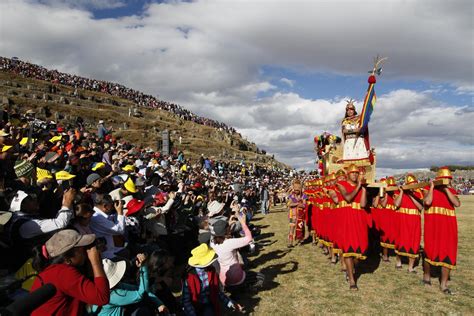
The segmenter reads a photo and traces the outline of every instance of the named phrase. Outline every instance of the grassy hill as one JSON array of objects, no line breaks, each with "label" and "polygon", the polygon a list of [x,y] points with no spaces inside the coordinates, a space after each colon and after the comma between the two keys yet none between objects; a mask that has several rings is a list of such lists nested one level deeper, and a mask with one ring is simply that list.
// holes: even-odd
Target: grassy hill
[{"label": "grassy hill", "polygon": [[[202,153],[206,156],[225,161],[239,161],[243,158],[248,163],[256,163],[260,165],[273,165],[284,169],[288,167],[269,156],[261,153],[255,144],[243,139],[240,134],[236,133],[231,134],[211,127],[180,119],[178,116],[164,110],[139,108],[144,117],[129,117],[129,108],[136,106],[132,101],[104,93],[79,89],[75,95],[73,87],[61,85],[53,85],[48,82],[26,78],[10,73],[0,71],[0,96],[3,106],[9,104],[23,112],[29,109],[34,109],[38,113],[37,117],[41,119],[55,120],[59,117],[64,121],[73,123],[78,115],[82,117],[90,131],[96,131],[97,120],[104,119],[106,127],[113,126],[115,131],[114,135],[122,137],[135,145],[157,147],[157,140],[161,139],[160,131],[169,130],[173,147],[184,152],[190,159],[197,159]],[[178,142],[181,136],[182,143]]]}]

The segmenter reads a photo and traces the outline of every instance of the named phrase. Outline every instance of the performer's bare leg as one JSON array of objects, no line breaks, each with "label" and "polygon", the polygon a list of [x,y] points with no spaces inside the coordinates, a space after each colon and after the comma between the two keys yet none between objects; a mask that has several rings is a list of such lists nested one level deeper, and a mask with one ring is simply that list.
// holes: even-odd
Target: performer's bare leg
[{"label": "performer's bare leg", "polygon": [[417,258],[413,258],[409,257],[408,261],[409,259],[409,262],[408,271],[411,272],[415,271],[414,266],[416,259]]},{"label": "performer's bare leg", "polygon": [[387,262],[389,261],[388,252],[388,248],[383,247],[382,250],[382,257],[383,261]]},{"label": "performer's bare leg", "polygon": [[402,267],[402,263],[401,258],[397,253],[396,258],[396,267],[397,269],[401,269]]},{"label": "performer's bare leg", "polygon": [[347,269],[345,261],[343,255],[342,251],[340,254],[341,270],[343,272],[347,271]]},{"label": "performer's bare leg", "polygon": [[354,259],[351,257],[346,257],[348,258],[344,258],[344,260],[346,263],[347,270],[346,272],[349,280],[350,288],[351,289],[357,289],[356,283],[354,275]]},{"label": "performer's bare leg", "polygon": [[448,282],[451,269],[445,267],[441,267],[441,278],[440,287],[442,291],[448,289]]},{"label": "performer's bare leg", "polygon": [[425,261],[423,261],[423,267],[424,271],[423,280],[426,286],[427,285],[431,285],[430,267],[431,267],[429,263]]}]

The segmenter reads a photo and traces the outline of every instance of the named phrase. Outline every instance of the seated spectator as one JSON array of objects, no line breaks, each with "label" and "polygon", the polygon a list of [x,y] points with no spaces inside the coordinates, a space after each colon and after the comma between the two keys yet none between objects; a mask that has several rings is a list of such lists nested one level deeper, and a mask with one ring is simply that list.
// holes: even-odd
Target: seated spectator
[{"label": "seated spectator", "polygon": [[114,262],[108,259],[103,259],[103,264],[105,272],[109,281],[110,291],[110,299],[109,303],[103,306],[93,306],[92,311],[94,315],[124,315],[125,308],[127,308],[127,313],[134,315],[155,315],[157,312],[162,313],[167,311],[166,306],[154,294],[149,291],[149,282],[148,269],[146,263],[146,256],[143,254],[138,254],[136,260],[136,264],[139,269],[139,284],[138,286],[122,282],[121,281],[126,271],[126,262],[122,261]]},{"label": "seated spectator", "polygon": [[[107,250],[102,253],[103,258],[114,258],[118,252],[124,250],[125,242],[125,218],[123,214],[123,205],[122,201],[113,201],[110,195],[106,195],[96,194],[94,204],[94,212],[89,227],[95,233],[97,237],[104,237],[106,241]],[[112,212],[116,211],[116,214]]]},{"label": "seated spectator", "polygon": [[[39,273],[33,284],[31,292],[48,283],[53,284],[56,288],[56,294],[33,312],[32,316],[41,315],[80,315],[84,314],[85,304],[106,305],[109,301],[109,284],[103,268],[99,252],[93,244],[95,237],[94,235],[81,235],[73,230],[66,229],[56,233],[42,246],[35,248],[35,256],[33,260],[33,266]],[[93,275],[93,280],[91,280],[81,273],[80,269],[87,261],[91,264]]]},{"label": "seated spectator", "polygon": [[192,250],[192,256],[188,261],[189,267],[187,270],[183,283],[182,298],[182,302],[184,310],[184,314],[188,316],[201,315],[221,315],[219,300],[227,307],[234,310],[243,311],[242,306],[232,301],[223,291],[219,284],[219,278],[213,264],[217,260],[217,256],[215,252],[204,243]]}]

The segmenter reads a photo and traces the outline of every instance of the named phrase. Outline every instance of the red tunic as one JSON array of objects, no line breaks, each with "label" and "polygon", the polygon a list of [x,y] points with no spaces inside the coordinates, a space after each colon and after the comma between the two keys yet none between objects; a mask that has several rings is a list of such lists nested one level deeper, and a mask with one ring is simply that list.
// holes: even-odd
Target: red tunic
[{"label": "red tunic", "polygon": [[385,207],[380,209],[379,212],[380,239],[380,245],[385,248],[395,249],[395,244],[397,221],[395,210],[393,197],[388,194],[387,197],[387,203]]},{"label": "red tunic", "polygon": [[40,287],[42,284],[51,283],[56,287],[56,293],[52,298],[35,310],[31,315],[82,315],[86,304],[103,305],[108,304],[110,290],[107,278],[103,277],[98,277],[91,281],[83,275],[75,268],[66,264],[53,264],[40,273],[32,285],[31,292]]},{"label": "red tunic", "polygon": [[[458,234],[457,221],[454,207],[449,200],[446,194],[435,187],[433,191],[433,198],[431,207],[425,210],[424,221],[424,244],[425,260],[432,265],[446,267],[450,269],[455,269],[457,256],[458,238]],[[448,189],[455,195],[456,191],[452,188]],[[424,189],[429,190],[429,186]]]},{"label": "red tunic", "polygon": [[[398,229],[397,238],[395,242],[395,252],[399,255],[414,258],[418,258],[421,238],[421,213],[408,195],[404,192],[401,202],[400,207],[397,211],[398,223]],[[421,192],[414,192],[414,196],[420,200],[423,198]]]},{"label": "red tunic", "polygon": [[343,215],[347,206],[347,204],[336,185],[335,190],[337,196],[338,202],[335,206],[333,212],[333,227],[334,231],[333,250],[337,252],[341,252],[343,231],[342,232],[341,217]]},{"label": "red tunic", "polygon": [[[321,206],[322,204],[320,222],[321,237],[323,244],[327,246],[332,246],[332,245],[329,240],[329,229],[330,201],[331,199],[323,192],[322,191]],[[326,189],[329,187],[325,187]]]},{"label": "red tunic", "polygon": [[[342,213],[340,217],[341,227],[341,246],[344,257],[355,257],[361,259],[365,259],[368,248],[368,236],[367,213],[365,209],[361,208],[360,203],[362,195],[362,190],[360,190],[351,203],[347,203],[347,207],[342,208]],[[350,193],[357,187],[346,181],[337,182],[346,189],[347,193]]]},{"label": "red tunic", "polygon": [[313,211],[312,222],[313,228],[315,231],[316,235],[318,238],[322,238],[321,235],[321,199],[320,195],[322,190],[318,188],[315,192],[315,197],[313,201]]}]

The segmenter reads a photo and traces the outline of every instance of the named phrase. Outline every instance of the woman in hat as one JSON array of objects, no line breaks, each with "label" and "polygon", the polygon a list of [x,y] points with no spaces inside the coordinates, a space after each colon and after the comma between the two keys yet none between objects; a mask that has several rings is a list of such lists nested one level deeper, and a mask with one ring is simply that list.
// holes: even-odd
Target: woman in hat
[{"label": "woman in hat", "polygon": [[[39,273],[33,284],[31,291],[33,291],[45,284],[50,283],[54,285],[56,289],[56,294],[33,312],[32,315],[82,315],[86,304],[90,304],[103,305],[109,303],[109,284],[105,274],[99,252],[93,244],[95,240],[95,235],[91,234],[87,235],[81,235],[74,230],[68,229],[59,231],[55,234],[42,246],[35,249],[35,256],[33,259],[33,266]],[[87,259],[91,266],[93,274],[93,279],[91,280],[81,273],[80,269],[86,262]]]},{"label": "woman in hat", "polygon": [[345,209],[344,213],[341,217],[341,228],[344,233],[341,239],[341,244],[343,255],[347,270],[346,275],[349,282],[351,290],[358,290],[354,276],[354,270],[355,260],[361,259],[362,260],[366,259],[366,254],[368,247],[368,227],[367,214],[365,208],[367,204],[367,194],[366,189],[362,185],[363,176],[355,165],[353,164],[348,167],[347,174],[348,181],[341,181],[337,183],[338,188],[342,196],[348,205]]},{"label": "woman in hat", "polygon": [[436,179],[449,179],[449,185],[434,186],[432,181],[429,187],[424,187],[424,204],[425,208],[424,219],[424,250],[425,256],[423,281],[425,285],[431,285],[430,272],[431,265],[441,267],[441,274],[440,289],[446,294],[451,294],[448,283],[450,271],[456,268],[456,264],[458,241],[457,218],[456,220],[455,208],[461,206],[455,190],[451,185],[452,175],[448,167],[441,167],[438,171]]},{"label": "woman in hat", "polygon": [[[126,261],[121,261],[115,262],[108,259],[103,259],[104,268],[110,287],[110,299],[109,303],[103,306],[92,306],[92,312],[96,315],[104,316],[123,315],[125,308],[129,306],[128,311],[141,315],[153,315],[156,313],[166,312],[166,307],[153,293],[149,291],[149,281],[148,268],[145,263],[147,258],[145,254],[138,254],[135,261],[136,265],[139,269],[139,286],[122,282],[121,281],[126,271]],[[132,304],[136,304],[131,307]]]},{"label": "woman in hat", "polygon": [[[409,190],[405,191],[399,186],[399,191],[394,195],[395,199],[394,205],[397,210],[398,224],[398,231],[395,246],[395,252],[397,256],[397,267],[402,265],[401,256],[407,257],[409,261],[408,272],[413,273],[417,273],[414,269],[415,260],[419,258],[419,252],[421,236],[421,211],[423,207],[423,196],[421,190]],[[408,185],[418,183],[416,177],[412,174],[408,174],[405,178],[405,184]]]},{"label": "woman in hat", "polygon": [[219,283],[219,277],[213,265],[217,258],[216,252],[205,244],[200,245],[191,251],[192,256],[188,261],[189,267],[183,281],[182,302],[184,310],[184,314],[188,316],[201,315],[211,316],[212,315],[221,315],[219,300],[229,308],[234,310],[243,311],[242,306],[232,301],[223,291]]}]

